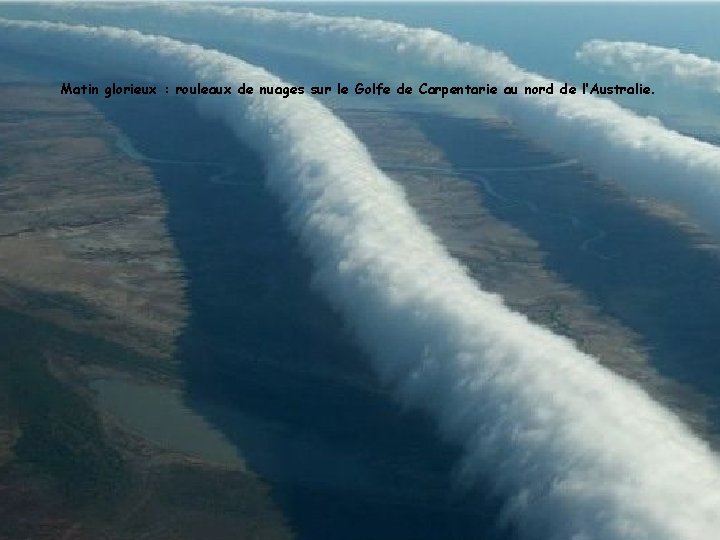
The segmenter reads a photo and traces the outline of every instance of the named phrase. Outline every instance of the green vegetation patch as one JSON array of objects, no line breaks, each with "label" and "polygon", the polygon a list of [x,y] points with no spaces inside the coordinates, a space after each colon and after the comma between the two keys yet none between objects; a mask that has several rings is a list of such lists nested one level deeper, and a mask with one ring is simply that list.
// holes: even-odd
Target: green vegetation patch
[{"label": "green vegetation patch", "polygon": [[[82,504],[109,502],[125,491],[128,486],[128,473],[120,455],[106,440],[101,423],[89,399],[78,393],[71,385],[60,380],[49,371],[45,353],[55,340],[41,338],[52,329],[48,325],[17,315],[0,311],[0,340],[3,344],[0,361],[0,402],[5,404],[17,420],[21,433],[14,449],[17,460],[31,465],[54,479],[69,502]],[[76,341],[86,339],[61,330],[55,330],[56,338],[61,334]]]}]

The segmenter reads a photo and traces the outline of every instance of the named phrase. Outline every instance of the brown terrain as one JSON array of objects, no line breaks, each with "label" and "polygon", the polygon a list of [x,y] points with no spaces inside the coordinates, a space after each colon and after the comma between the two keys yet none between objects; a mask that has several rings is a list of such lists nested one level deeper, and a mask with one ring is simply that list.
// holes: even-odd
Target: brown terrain
[{"label": "brown terrain", "polygon": [[[182,287],[182,270],[164,225],[165,206],[150,172],[143,166],[118,156],[113,148],[114,132],[88,102],[57,96],[49,88],[5,87],[0,102],[0,159],[3,169],[0,227],[0,305],[82,332],[86,332],[130,347],[144,354],[169,358],[172,354],[172,344],[186,317]],[[44,297],[42,302],[35,301],[39,294]]]},{"label": "brown terrain", "polygon": [[[290,535],[263,482],[245,467],[228,443],[182,404],[182,384],[173,359],[175,341],[187,317],[182,266],[165,225],[165,203],[149,169],[116,150],[117,131],[87,102],[77,97],[60,96],[55,87],[0,84],[0,341],[3,345],[0,357],[0,540],[29,539],[188,539],[225,538],[282,539]],[[125,388],[142,389],[141,397],[156,393],[189,430],[188,438],[212,440],[230,458],[214,459],[153,437],[123,417],[123,402],[103,407],[94,383],[124,381]]]}]

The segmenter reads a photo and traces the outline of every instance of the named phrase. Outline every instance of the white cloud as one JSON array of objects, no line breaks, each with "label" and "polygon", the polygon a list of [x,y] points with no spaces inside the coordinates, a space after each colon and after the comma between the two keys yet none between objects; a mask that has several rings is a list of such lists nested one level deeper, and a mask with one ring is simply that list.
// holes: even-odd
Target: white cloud
[{"label": "white cloud", "polygon": [[622,75],[638,76],[644,79],[660,79],[664,81],[720,93],[720,62],[692,54],[683,52],[678,49],[660,47],[640,42],[619,42],[600,40],[592,40],[583,44],[576,54],[576,58],[589,64],[595,64],[603,68]]},{"label": "white cloud", "polygon": [[[656,118],[639,116],[609,100],[588,96],[556,96],[536,96],[498,97],[496,101],[503,113],[528,133],[561,154],[580,158],[586,166],[601,175],[611,177],[638,195],[659,198],[682,208],[720,238],[720,148],[668,129]],[[418,78],[443,76],[446,80],[483,84],[487,82],[499,85],[531,86],[547,86],[554,81],[516,66],[504,55],[427,28],[411,28],[398,23],[354,17],[332,17],[299,12],[287,12],[258,8],[186,4],[175,4],[148,8],[137,6],[136,10],[155,10],[164,18],[172,16],[193,23],[183,31],[201,33],[209,30],[226,40],[239,39],[275,47],[280,44],[302,51],[310,51],[322,58],[343,60],[352,65],[383,66],[383,73],[416,74]],[[128,7],[104,6],[108,11],[125,11]],[[443,104],[453,107],[453,100],[446,99]]]}]

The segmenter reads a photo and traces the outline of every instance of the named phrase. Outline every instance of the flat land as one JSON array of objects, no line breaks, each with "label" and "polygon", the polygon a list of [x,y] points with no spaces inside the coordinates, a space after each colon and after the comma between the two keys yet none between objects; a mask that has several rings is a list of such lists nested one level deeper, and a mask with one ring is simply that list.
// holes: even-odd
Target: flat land
[{"label": "flat land", "polygon": [[[176,340],[187,319],[184,270],[165,223],[166,204],[151,171],[116,148],[120,135],[89,102],[73,96],[60,96],[54,86],[0,84],[0,342],[4,344],[0,359],[0,539],[122,539],[289,538],[283,516],[275,509],[265,484],[245,466],[233,447],[182,402],[183,381],[175,359]],[[173,425],[182,426],[182,433],[172,432]]]},{"label": "flat land", "polygon": [[19,85],[0,87],[0,160],[2,176],[0,187],[0,305],[75,330],[114,341],[149,356],[171,358],[175,339],[186,317],[182,286],[182,267],[164,225],[165,205],[150,173],[142,164],[120,157],[114,146],[118,135],[88,103],[80,99],[56,95],[55,89]]}]

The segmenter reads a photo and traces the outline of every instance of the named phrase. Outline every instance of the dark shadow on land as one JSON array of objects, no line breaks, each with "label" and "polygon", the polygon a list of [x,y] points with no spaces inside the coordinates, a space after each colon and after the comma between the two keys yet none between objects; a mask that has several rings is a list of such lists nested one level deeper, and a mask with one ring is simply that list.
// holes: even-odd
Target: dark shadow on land
[{"label": "dark shadow on land", "polygon": [[460,456],[460,449],[439,443],[434,425],[425,416],[402,410],[371,373],[367,356],[357,348],[343,323],[320,296],[309,288],[311,266],[285,228],[282,207],[264,187],[263,163],[220,124],[198,118],[190,101],[178,98],[93,100],[109,120],[131,138],[139,151],[156,161],[148,162],[160,182],[169,206],[168,225],[186,267],[191,318],[178,344],[187,383],[187,403],[234,442],[251,467],[271,483],[273,492],[299,538],[440,540],[478,538],[509,538],[508,534],[493,534],[498,507],[478,490],[464,493],[453,484],[454,467]]},{"label": "dark shadow on land", "polygon": [[[614,185],[602,182],[575,163],[569,166],[546,170],[468,172],[465,177],[477,183],[483,194],[483,203],[496,217],[513,225],[535,239],[546,254],[545,265],[567,283],[584,292],[595,305],[643,337],[653,363],[662,374],[690,385],[717,402],[720,388],[720,334],[716,328],[720,315],[720,256],[697,245],[709,241],[704,235],[688,232],[668,221],[642,210]],[[443,150],[454,168],[515,167],[530,164],[559,162],[563,160],[537,147],[506,127],[476,121],[419,114],[413,116],[430,139]],[[716,432],[720,424],[716,409],[712,414]]]},{"label": "dark shadow on land", "polygon": [[[282,205],[264,188],[264,169],[259,157],[243,146],[221,122],[200,119],[191,101],[173,96],[104,98],[102,94],[88,99],[145,155],[169,205],[168,225],[185,267],[191,316],[177,346],[186,386],[186,403],[234,443],[249,466],[264,478],[299,539],[338,538],[346,539],[391,538],[398,540],[510,540],[512,533],[495,531],[500,502],[491,498],[485,485],[466,492],[457,487],[454,476],[461,449],[439,442],[434,424],[425,415],[403,410],[379,383],[370,369],[370,362],[324,299],[309,288],[311,266],[284,225]],[[141,82],[116,72],[89,71],[84,66],[9,51],[14,61],[21,61],[60,85],[61,80],[92,82],[101,88],[114,81]]]}]

